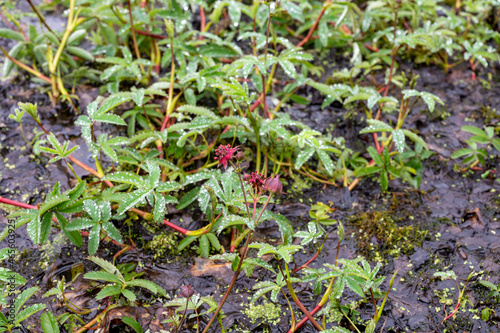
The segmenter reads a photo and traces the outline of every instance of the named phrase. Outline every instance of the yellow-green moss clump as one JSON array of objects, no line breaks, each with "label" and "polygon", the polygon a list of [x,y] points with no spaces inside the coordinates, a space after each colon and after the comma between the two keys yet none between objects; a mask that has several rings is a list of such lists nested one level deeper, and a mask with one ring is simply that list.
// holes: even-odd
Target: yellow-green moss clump
[{"label": "yellow-green moss clump", "polygon": [[168,255],[173,255],[176,253],[177,245],[177,236],[172,232],[162,232],[162,233],[155,235],[152,240],[145,244],[145,249],[152,251],[154,259],[163,258]]},{"label": "yellow-green moss clump", "polygon": [[260,320],[262,323],[274,326],[280,322],[281,318],[281,306],[278,304],[271,303],[265,300],[262,304],[258,305],[249,305],[248,308],[244,309],[243,312],[250,320],[253,324]]},{"label": "yellow-green moss clump", "polygon": [[355,236],[358,240],[359,247],[362,253],[368,256],[374,256],[380,260],[384,254],[392,255],[397,258],[401,253],[406,254],[412,251],[415,246],[420,246],[428,234],[428,230],[421,230],[418,226],[416,227],[412,224],[406,225],[400,220],[396,221],[388,211],[375,211],[373,212],[366,212],[362,214],[353,216],[349,221],[356,227]]}]

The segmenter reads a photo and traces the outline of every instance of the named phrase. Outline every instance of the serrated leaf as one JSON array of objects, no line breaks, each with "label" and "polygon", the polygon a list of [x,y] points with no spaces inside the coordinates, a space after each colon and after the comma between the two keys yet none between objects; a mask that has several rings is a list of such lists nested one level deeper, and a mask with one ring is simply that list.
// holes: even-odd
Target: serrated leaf
[{"label": "serrated leaf", "polygon": [[130,281],[126,282],[127,286],[130,286],[139,287],[147,289],[156,295],[156,294],[160,292],[160,295],[163,289],[156,284],[150,281],[142,279],[135,279]]},{"label": "serrated leaf", "polygon": [[15,318],[15,322],[20,323],[33,315],[38,312],[46,308],[46,304],[34,304],[24,309],[18,313],[17,313]]},{"label": "serrated leaf", "polygon": [[94,118],[95,121],[99,121],[100,122],[126,126],[127,125],[125,121],[119,116],[112,114],[100,114]]},{"label": "serrated leaf", "polygon": [[115,275],[108,272],[102,271],[93,271],[95,272],[90,272],[85,274],[83,278],[91,280],[103,281],[112,282],[122,284],[123,282]]},{"label": "serrated leaf", "polygon": [[402,129],[402,131],[406,137],[407,137],[411,140],[416,143],[418,143],[422,146],[427,150],[429,150],[428,149],[427,145],[423,139],[416,134],[410,131],[411,130]]},{"label": "serrated leaf", "polygon": [[122,289],[120,285],[110,285],[112,286],[108,286],[102,289],[95,297],[98,300],[108,297],[116,295],[119,295],[122,291]]},{"label": "serrated leaf", "polygon": [[143,333],[142,327],[141,326],[134,318],[126,316],[125,316],[120,319],[123,321],[123,322],[133,328],[136,332],[137,333]]},{"label": "serrated leaf", "polygon": [[179,112],[184,112],[198,115],[207,117],[213,119],[219,119],[219,117],[212,111],[204,107],[195,106],[191,105],[184,105],[176,109]]},{"label": "serrated leaf", "polygon": [[297,157],[295,162],[295,166],[294,166],[296,170],[299,170],[302,165],[308,160],[310,159],[313,154],[314,154],[315,150],[314,148],[308,148],[301,151],[300,152]]},{"label": "serrated leaf", "polygon": [[393,130],[392,133],[393,137],[393,141],[399,153],[401,154],[404,152],[405,144],[405,135],[403,131],[401,130]]},{"label": "serrated leaf", "polygon": [[58,324],[56,319],[53,314],[49,312],[46,312],[41,315],[40,321],[41,327],[44,333],[58,333],[60,332]]},{"label": "serrated leaf", "polygon": [[93,262],[102,268],[109,273],[116,275],[121,281],[125,281],[125,280],[119,270],[111,263],[101,258],[94,256],[89,256],[87,259]]},{"label": "serrated leaf", "polygon": [[145,180],[141,177],[132,172],[126,172],[121,171],[111,174],[107,175],[101,180],[108,180],[112,182],[118,182],[137,186],[138,187],[147,187],[147,184]]},{"label": "serrated leaf", "polygon": [[21,294],[20,293],[17,297],[14,303],[14,313],[18,313],[21,309],[24,304],[39,290],[39,287],[33,287],[25,289]]},{"label": "serrated leaf", "polygon": [[326,170],[327,170],[328,174],[332,175],[333,174],[334,164],[332,160],[328,154],[325,151],[318,149],[316,151],[322,163]]},{"label": "serrated leaf", "polygon": [[178,204],[175,209],[181,210],[185,208],[189,205],[196,200],[201,189],[200,187],[195,187],[187,193],[180,199]]},{"label": "serrated leaf", "polygon": [[142,189],[141,190],[137,190],[131,193],[121,201],[119,208],[116,215],[120,215],[127,211],[133,207],[143,202],[147,195],[149,195],[154,190]]}]

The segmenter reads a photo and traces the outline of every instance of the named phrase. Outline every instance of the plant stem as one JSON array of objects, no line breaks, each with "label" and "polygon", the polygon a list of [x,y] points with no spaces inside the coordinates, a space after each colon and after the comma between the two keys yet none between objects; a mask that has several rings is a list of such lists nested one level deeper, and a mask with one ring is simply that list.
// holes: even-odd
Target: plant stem
[{"label": "plant stem", "polygon": [[228,289],[224,295],[216,310],[205,328],[202,332],[203,333],[207,333],[208,330],[213,323],[215,319],[218,315],[222,307],[226,301],[230,293],[233,288],[236,281],[241,271],[241,267],[246,256],[248,252],[248,248],[252,234],[252,230],[247,239],[244,247],[242,256],[239,262],[236,270]]},{"label": "plant stem", "polygon": [[27,1],[32,9],[38,17],[39,19],[46,28],[60,41],[59,37],[55,34],[53,30],[49,27],[45,20],[43,16],[33,4],[31,0],[27,0]]},{"label": "plant stem", "polygon": [[[312,315],[316,314],[327,302],[329,299],[330,294],[333,292],[333,287],[335,279],[335,277],[331,277],[330,283],[327,289],[327,290],[318,304],[310,313]],[[335,265],[336,266],[338,265],[338,261],[340,245],[341,240],[339,237],[339,241],[338,241],[336,254]],[[296,329],[297,329],[304,325],[309,319],[307,316],[304,318],[297,324]],[[296,331],[294,330],[289,329],[288,333],[292,333]]]},{"label": "plant stem", "polygon": [[279,258],[277,258],[278,266],[285,280],[288,289],[292,298],[297,305],[300,309],[307,317],[311,322],[319,331],[323,331],[323,329],[315,320],[309,312],[305,307],[300,301],[296,295],[293,289],[293,287],[290,281],[290,275],[289,271],[288,266],[285,261],[286,278],[283,272],[283,271]]},{"label": "plant stem", "polygon": [[323,7],[320,13],[316,19],[313,25],[310,29],[308,33],[304,39],[295,46],[297,47],[301,47],[310,40],[312,36],[318,25],[321,18],[324,14],[326,10],[331,2],[331,0],[327,0],[323,6]]},{"label": "plant stem", "polygon": [[11,61],[18,66],[46,82],[48,83],[52,83],[51,79],[43,74],[37,70],[29,66],[24,64],[16,59],[12,58],[4,48],[0,46],[0,49],[5,56]]},{"label": "plant stem", "polygon": [[[133,18],[131,7],[131,1],[129,0],[127,0],[127,3],[129,15],[129,19],[131,27],[132,38],[134,46],[134,49],[136,56],[137,59],[141,59],[140,52],[138,47],[136,35]],[[141,72],[144,72],[144,68],[142,64],[139,64],[141,69]]]}]

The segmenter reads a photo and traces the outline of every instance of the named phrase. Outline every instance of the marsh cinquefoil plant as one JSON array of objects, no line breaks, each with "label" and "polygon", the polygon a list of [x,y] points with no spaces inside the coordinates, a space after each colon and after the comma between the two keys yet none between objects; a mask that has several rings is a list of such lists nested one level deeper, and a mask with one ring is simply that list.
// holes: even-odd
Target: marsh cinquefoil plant
[{"label": "marsh cinquefoil plant", "polygon": [[[290,270],[296,251],[316,242],[320,253],[328,229],[337,226],[339,242],[344,238],[341,224],[329,219],[319,208],[305,230],[295,231],[285,217],[265,209],[276,193],[281,193],[281,178],[301,183],[302,177],[333,186],[340,184],[352,190],[365,178],[376,176],[384,192],[390,190],[391,179],[400,179],[417,188],[420,184],[424,160],[431,155],[422,137],[408,127],[407,118],[421,101],[430,113],[445,102],[438,96],[416,88],[417,78],[400,70],[401,59],[440,65],[445,72],[465,60],[473,72],[472,77],[499,58],[493,48],[500,43],[493,0],[459,1],[451,8],[446,1],[304,1],[237,1],[169,0],[161,2],[141,1],[54,1],[32,9],[42,27],[22,24],[25,15],[14,10],[4,20],[9,27],[0,29],[0,36],[15,41],[11,50],[4,50],[4,76],[14,75],[15,68],[27,73],[55,103],[67,101],[78,116],[76,123],[92,156],[93,167],[73,156],[80,147],[45,129],[47,114],[39,114],[35,104],[21,103],[10,119],[21,125],[28,114],[42,131],[33,136],[21,130],[39,161],[64,164],[73,175],[76,185],[68,190],[57,183],[39,205],[29,205],[0,197],[0,202],[24,208],[12,215],[16,218],[14,230],[25,225],[33,244],[44,245],[54,233],[63,233],[74,245],[81,247],[87,237],[89,254],[96,254],[106,241],[120,247],[114,258],[134,246],[131,232],[122,227],[139,217],[149,224],[171,228],[182,235],[179,250],[197,243],[199,255],[231,260],[236,278],[242,270],[249,275],[257,266],[270,270],[276,279],[258,290],[268,290],[275,299],[284,290],[308,319],[291,323],[292,332],[309,319],[320,329],[313,317],[321,310],[336,311],[349,319],[354,310],[337,301],[346,285],[363,301],[372,300],[376,313],[368,326],[371,330],[381,314],[378,268],[371,268],[364,260],[342,261],[314,270],[307,267],[309,261]],[[359,151],[351,150],[343,138],[313,129],[285,112],[296,103],[308,106],[315,91],[323,94],[322,108],[341,105],[346,116],[361,120],[361,135],[369,136],[374,145]],[[489,123],[484,130],[473,130],[472,146],[453,155],[472,167],[487,164],[482,144],[499,148]],[[173,204],[179,210],[192,207],[201,208],[203,225],[197,230],[187,230],[166,219]],[[275,221],[282,234],[282,244],[250,243],[255,228],[265,221]],[[325,281],[329,281],[319,305],[308,313],[294,291],[296,284],[313,282],[315,293],[322,294]],[[317,60],[331,58],[324,50],[343,50],[351,59],[344,68],[323,68]],[[77,97],[81,82],[99,87],[99,97],[85,107]],[[62,32],[52,28],[43,13],[63,6],[66,24]],[[133,297],[116,291],[130,281],[128,271],[109,283],[116,303]],[[230,247],[225,253],[218,239],[230,230]],[[265,254],[274,256],[274,266],[259,256]],[[83,180],[77,175],[75,166],[87,172]],[[301,246],[292,243],[293,237],[301,239]],[[0,235],[1,241],[9,234],[6,228]],[[248,175],[241,169],[249,163]]]}]

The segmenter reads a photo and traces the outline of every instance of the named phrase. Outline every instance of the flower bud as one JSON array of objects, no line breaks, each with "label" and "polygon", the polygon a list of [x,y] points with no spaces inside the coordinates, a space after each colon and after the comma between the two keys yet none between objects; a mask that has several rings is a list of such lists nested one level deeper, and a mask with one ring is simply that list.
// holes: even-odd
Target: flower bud
[{"label": "flower bud", "polygon": [[280,180],[279,179],[279,175],[278,175],[274,177],[269,177],[265,182],[263,187],[264,189],[274,193],[282,193],[283,187],[283,186]]},{"label": "flower bud", "polygon": [[187,285],[185,286],[181,286],[180,288],[181,292],[181,296],[188,298],[192,296],[194,294],[194,290],[192,286],[191,285]]}]

